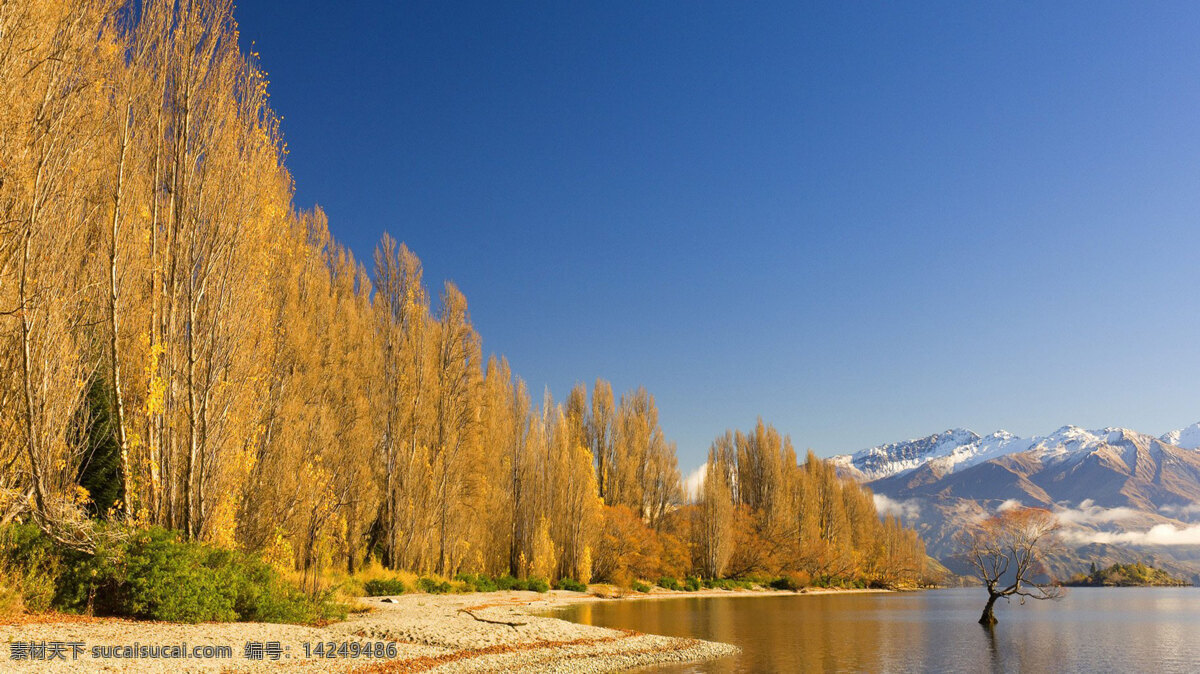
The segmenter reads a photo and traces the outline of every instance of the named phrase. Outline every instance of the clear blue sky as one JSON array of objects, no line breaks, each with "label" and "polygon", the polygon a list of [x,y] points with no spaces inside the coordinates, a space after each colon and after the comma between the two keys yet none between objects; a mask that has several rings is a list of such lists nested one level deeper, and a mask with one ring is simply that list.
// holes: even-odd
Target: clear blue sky
[{"label": "clear blue sky", "polygon": [[643,384],[656,395],[666,433],[678,442],[682,469],[698,466],[712,438],[727,427],[747,427],[760,415],[823,456],[961,426],[1036,435],[1069,423],[1092,427],[1121,424],[1157,434],[1200,419],[1200,7],[1192,3],[600,2],[290,2],[242,0],[237,11],[244,41],[256,40],[290,147],[299,205],[323,205],[335,234],[365,260],[386,229],[422,257],[432,286],[452,278],[466,293],[486,351],[506,354],[537,395],[547,385],[560,400],[573,382],[608,377],[619,391]]}]

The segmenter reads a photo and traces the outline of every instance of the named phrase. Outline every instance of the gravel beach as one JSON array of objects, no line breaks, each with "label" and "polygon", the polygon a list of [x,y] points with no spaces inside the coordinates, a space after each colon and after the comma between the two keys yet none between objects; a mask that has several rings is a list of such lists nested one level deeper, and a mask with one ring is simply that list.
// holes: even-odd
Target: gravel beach
[{"label": "gravel beach", "polygon": [[[61,616],[27,617],[0,624],[0,637],[7,645],[0,657],[0,670],[19,672],[254,672],[262,671],[394,673],[413,672],[611,672],[660,663],[709,660],[737,653],[735,646],[692,639],[673,638],[580,625],[544,615],[554,608],[581,601],[639,601],[678,594],[653,594],[621,599],[601,599],[582,593],[555,591],[547,593],[511,592],[453,595],[416,594],[363,600],[372,610],[322,628],[258,623],[209,623],[194,625]],[[717,591],[703,594],[762,596],[772,593]]]}]

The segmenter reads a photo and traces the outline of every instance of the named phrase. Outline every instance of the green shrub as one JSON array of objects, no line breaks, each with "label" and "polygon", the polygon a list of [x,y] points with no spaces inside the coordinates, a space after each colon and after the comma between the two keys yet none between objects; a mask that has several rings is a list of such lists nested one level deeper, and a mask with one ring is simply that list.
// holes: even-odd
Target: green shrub
[{"label": "green shrub", "polygon": [[62,572],[62,561],[61,556],[48,537],[43,536],[36,526],[15,524],[6,528],[0,540],[0,552],[2,556],[4,575],[14,587],[10,588],[13,604],[19,598],[21,604],[30,611],[41,612],[50,609],[57,593],[58,579]]},{"label": "green shrub", "polygon": [[[93,612],[97,614],[180,622],[221,621],[251,621],[297,623],[313,623],[345,616],[344,609],[329,601],[329,596],[311,597],[283,581],[271,567],[254,556],[180,540],[175,533],[158,527],[128,531],[126,536],[102,537],[94,554],[56,548],[36,527],[21,525],[5,529],[4,562],[9,568],[21,569],[27,574],[37,574],[43,586],[53,585],[53,594],[49,601],[25,602],[33,610],[52,608],[68,612]],[[29,596],[39,598],[47,592],[31,592]]]},{"label": "green shrub", "polygon": [[650,586],[640,581],[635,580],[632,584],[632,589],[638,592],[643,593],[647,593],[651,590]]},{"label": "green shrub", "polygon": [[701,587],[701,583],[699,579],[693,576],[686,577],[684,589],[690,592],[694,591],[698,591]]},{"label": "green shrub", "polygon": [[710,589],[736,590],[743,589],[750,589],[754,586],[750,580],[742,579],[707,579],[702,582],[704,587]]},{"label": "green shrub", "polygon": [[658,580],[658,586],[668,590],[679,591],[683,589],[681,584],[678,579],[671,577],[663,577]]},{"label": "green shrub", "polygon": [[409,590],[404,582],[398,578],[369,579],[363,586],[365,595],[374,597],[377,596],[391,596],[403,594]]},{"label": "green shrub", "polygon": [[562,578],[555,585],[556,589],[577,592],[587,592],[588,587],[586,584],[572,578]]},{"label": "green shrub", "polygon": [[130,615],[137,618],[177,622],[232,621],[237,619],[234,602],[240,580],[228,556],[209,555],[203,546],[180,543],[173,532],[156,528],[135,534],[127,543],[123,556],[96,554],[96,567],[89,569],[87,564],[75,569],[85,571],[72,585],[77,603],[82,592],[94,593],[97,612]]},{"label": "green shrub", "polygon": [[464,584],[464,591],[471,592],[495,592],[498,588],[497,583],[485,574],[482,573],[476,574],[461,573],[455,576],[455,580]]},{"label": "green shrub", "polygon": [[446,594],[451,592],[452,588],[449,582],[445,581],[439,581],[435,579],[427,577],[421,577],[416,584],[419,591],[431,594]]},{"label": "green shrub", "polygon": [[577,592],[587,592],[587,585],[571,578],[562,578],[554,584],[555,589]]},{"label": "green shrub", "polygon": [[333,588],[318,596],[311,596],[284,581],[272,567],[258,558],[224,550],[214,551],[216,560],[210,558],[210,563],[216,563],[222,557],[226,558],[223,574],[232,579],[234,591],[234,609],[238,620],[244,621],[299,624],[310,624],[345,618],[346,608],[331,600]]},{"label": "green shrub", "polygon": [[546,579],[537,577],[532,577],[523,580],[514,578],[510,575],[506,575],[495,578],[495,585],[500,590],[529,591],[533,591],[541,593],[548,592],[550,588],[550,584]]}]

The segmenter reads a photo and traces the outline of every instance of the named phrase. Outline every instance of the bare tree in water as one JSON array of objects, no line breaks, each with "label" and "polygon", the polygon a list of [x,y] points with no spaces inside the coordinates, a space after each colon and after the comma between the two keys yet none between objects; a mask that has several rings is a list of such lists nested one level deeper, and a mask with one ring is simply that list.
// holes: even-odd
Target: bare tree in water
[{"label": "bare tree in water", "polygon": [[960,540],[967,549],[967,557],[977,577],[982,580],[988,592],[988,599],[978,623],[989,627],[997,623],[993,608],[998,599],[1019,596],[1023,604],[1027,597],[1040,600],[1062,598],[1062,587],[1056,584],[1040,581],[1046,571],[1043,560],[1047,551],[1055,544],[1059,524],[1052,512],[1038,508],[1021,508],[1006,511],[989,518],[961,534]]}]

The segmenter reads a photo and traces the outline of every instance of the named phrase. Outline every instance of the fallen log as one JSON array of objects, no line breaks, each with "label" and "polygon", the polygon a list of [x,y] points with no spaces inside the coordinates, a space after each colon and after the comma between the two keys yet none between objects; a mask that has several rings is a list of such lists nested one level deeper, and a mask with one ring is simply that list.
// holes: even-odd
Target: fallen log
[{"label": "fallen log", "polygon": [[467,614],[475,620],[481,622],[492,624],[511,626],[514,630],[519,626],[524,626],[528,624],[527,622],[515,622],[489,619],[480,617],[469,609],[464,608],[458,610],[458,612]]}]

